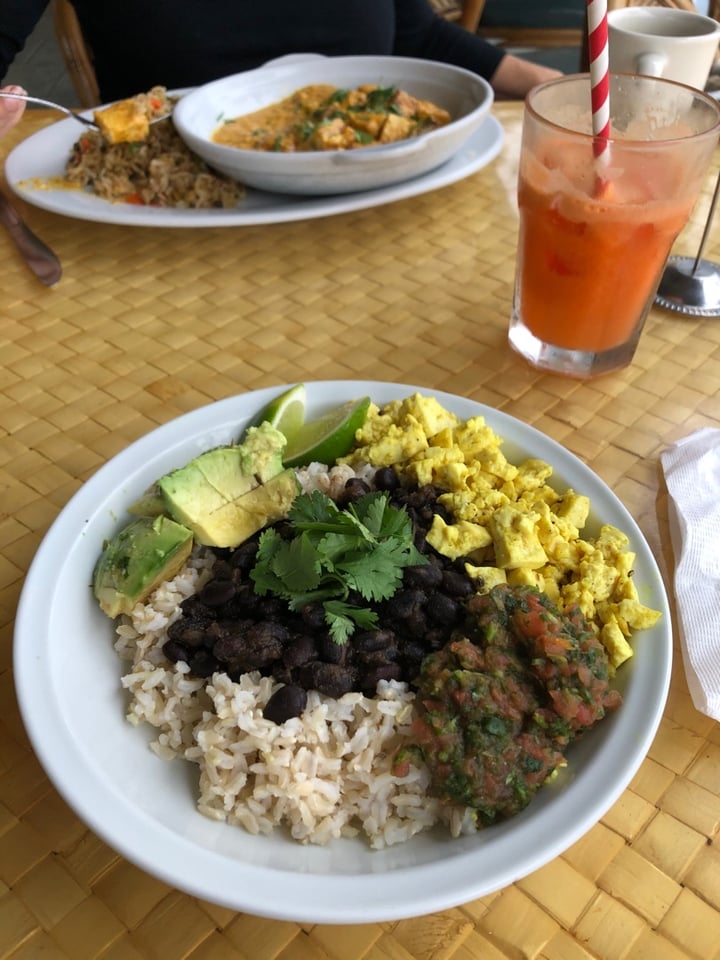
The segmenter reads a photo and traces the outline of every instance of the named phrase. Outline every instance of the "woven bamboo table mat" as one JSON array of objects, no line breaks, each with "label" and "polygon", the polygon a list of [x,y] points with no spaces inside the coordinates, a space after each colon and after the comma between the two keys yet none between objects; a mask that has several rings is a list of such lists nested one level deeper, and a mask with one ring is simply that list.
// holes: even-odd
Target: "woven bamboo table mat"
[{"label": "woven bamboo table mat", "polygon": [[[652,748],[628,789],[595,827],[555,861],[506,889],[442,913],[397,922],[351,926],[306,926],[235,913],[176,891],[126,862],[82,824],[49,783],[25,736],[14,695],[11,650],[14,613],[25,572],[48,527],[77,488],[112,456],[156,426],[206,403],[254,388],[306,380],[356,378],[411,383],[470,396],[532,424],[569,448],[609,483],[637,519],[670,585],[672,572],[666,497],[657,456],[667,444],[705,425],[720,426],[720,320],[697,320],[653,309],[632,367],[588,384],[536,374],[505,346],[517,230],[514,192],[522,105],[508,102],[494,108],[508,135],[501,155],[482,171],[451,187],[379,208],[306,222],[243,228],[171,230],[93,224],[23,207],[29,223],[60,256],[65,270],[62,282],[47,290],[31,275],[4,233],[0,235],[0,736],[0,957],[16,960],[470,960],[620,960],[712,960],[720,955],[720,728],[691,705],[678,650],[666,713]],[[693,221],[676,244],[676,253],[695,254],[716,171],[711,171]],[[5,150],[52,118],[38,110],[1,144]],[[720,224],[708,244],[707,257],[720,259]]]}]

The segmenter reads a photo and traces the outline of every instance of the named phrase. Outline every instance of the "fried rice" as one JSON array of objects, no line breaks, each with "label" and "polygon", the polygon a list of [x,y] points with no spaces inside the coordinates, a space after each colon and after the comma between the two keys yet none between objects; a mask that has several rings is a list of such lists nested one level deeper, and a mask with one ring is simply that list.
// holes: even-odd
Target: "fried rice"
[{"label": "fried rice", "polygon": [[[242,185],[213,170],[200,158],[191,152],[177,132],[170,117],[151,124],[147,140],[136,142],[109,143],[100,131],[88,130],[75,142],[64,173],[68,182],[89,190],[108,201],[178,208],[233,208],[245,194]],[[138,98],[148,98],[149,94],[139,94]],[[149,107],[151,120],[154,115]]]}]

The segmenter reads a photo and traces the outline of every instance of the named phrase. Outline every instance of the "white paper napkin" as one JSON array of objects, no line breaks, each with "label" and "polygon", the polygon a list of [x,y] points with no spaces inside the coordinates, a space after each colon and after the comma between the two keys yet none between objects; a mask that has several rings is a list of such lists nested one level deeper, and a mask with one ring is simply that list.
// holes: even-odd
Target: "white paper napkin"
[{"label": "white paper napkin", "polygon": [[670,525],[675,561],[674,582],[683,657],[691,696],[697,709],[720,721],[720,429],[704,428],[672,445],[660,455],[670,498]]}]

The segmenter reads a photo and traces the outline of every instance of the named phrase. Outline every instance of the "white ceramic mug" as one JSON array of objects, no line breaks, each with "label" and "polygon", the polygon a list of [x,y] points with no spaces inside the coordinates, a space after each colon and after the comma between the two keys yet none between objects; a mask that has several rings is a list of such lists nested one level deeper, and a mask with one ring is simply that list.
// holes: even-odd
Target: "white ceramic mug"
[{"label": "white ceramic mug", "polygon": [[689,11],[662,7],[627,7],[608,12],[608,39],[609,67],[611,72],[640,74],[661,77],[704,89],[717,51],[720,38],[720,23],[709,17]]}]

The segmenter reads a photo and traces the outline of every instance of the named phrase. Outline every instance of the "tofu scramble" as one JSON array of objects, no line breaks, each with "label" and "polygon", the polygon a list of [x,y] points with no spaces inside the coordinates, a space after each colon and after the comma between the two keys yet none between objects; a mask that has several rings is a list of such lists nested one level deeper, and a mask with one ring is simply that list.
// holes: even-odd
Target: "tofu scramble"
[{"label": "tofu scramble", "polygon": [[356,439],[356,449],[343,461],[350,465],[394,466],[405,482],[435,485],[446,492],[439,497],[454,519],[449,524],[436,515],[427,541],[442,555],[466,559],[465,568],[483,592],[498,584],[535,587],[563,610],[576,605],[605,646],[613,671],[633,655],[630,638],[634,630],[648,629],[657,622],[661,614],[641,603],[632,575],[635,557],[626,534],[613,526],[603,525],[596,537],[581,537],[591,511],[589,497],[569,489],[560,492],[548,483],[554,470],[549,463],[530,458],[517,465],[508,461],[502,451],[502,441],[480,416],[463,421],[432,398],[416,395],[378,407],[374,403]]},{"label": "tofu scramble", "polygon": [[[352,453],[327,471],[318,464],[303,473],[302,483],[330,491],[342,488],[348,478],[391,467],[407,485],[437,485],[448,508],[444,518],[435,514],[427,538],[433,548],[464,568],[477,586],[477,601],[489,600],[467,638],[448,647],[452,677],[464,677],[458,693],[438,696],[437,677],[449,674],[435,656],[419,686],[421,702],[407,683],[381,679],[374,696],[358,691],[332,697],[310,690],[303,714],[277,723],[263,713],[284,684],[255,670],[233,678],[219,671],[206,678],[193,676],[186,662],[169,663],[164,653],[170,625],[178,622],[183,602],[193,602],[212,578],[213,558],[196,551],[187,567],[119,626],[117,648],[133,664],[123,683],[130,693],[129,720],[150,723],[160,731],[153,748],[163,757],[184,757],[200,766],[199,810],[207,816],[264,834],[283,826],[300,842],[324,843],[341,836],[364,835],[373,849],[401,842],[439,822],[454,836],[473,831],[521,808],[564,761],[563,744],[620,702],[608,687],[609,675],[632,655],[631,634],[655,624],[660,614],[641,604],[632,578],[633,556],[624,533],[605,525],[595,537],[581,535],[591,510],[587,498],[573,491],[557,492],[549,483],[553,468],[535,459],[512,465],[503,455],[501,440],[480,417],[462,421],[432,398],[416,395],[379,407],[372,405]],[[577,707],[565,712],[560,734],[541,743],[535,725],[517,737],[495,713],[483,716],[482,726],[508,746],[491,767],[497,782],[511,784],[494,807],[474,795],[478,764],[463,751],[483,741],[466,736],[466,744],[453,742],[453,756],[463,768],[456,791],[444,792],[438,781],[447,753],[434,748],[456,719],[435,709],[434,700],[447,699],[461,717],[467,693],[485,683],[477,650],[488,608],[505,604],[510,593],[514,619],[528,617],[527,597],[553,607],[552,618],[559,623],[558,609],[575,611],[543,645],[577,636],[577,651],[568,661],[577,677],[591,655],[595,710],[588,721]],[[485,655],[508,657],[515,677],[520,648],[489,646]],[[578,702],[573,689],[545,677],[551,697]],[[544,712],[534,681],[526,699],[535,718]],[[504,766],[509,755],[526,772],[519,776]],[[507,619],[499,633],[513,632]],[[527,689],[527,676],[517,681]]]}]

